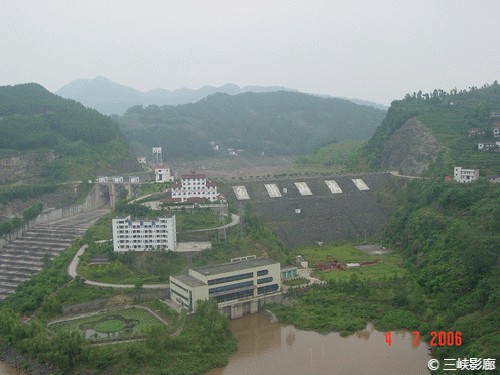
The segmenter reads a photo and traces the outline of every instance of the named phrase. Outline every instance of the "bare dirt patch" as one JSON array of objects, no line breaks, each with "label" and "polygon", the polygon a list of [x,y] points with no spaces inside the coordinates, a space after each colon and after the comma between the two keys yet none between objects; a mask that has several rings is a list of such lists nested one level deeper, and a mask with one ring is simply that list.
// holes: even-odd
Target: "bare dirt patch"
[{"label": "bare dirt patch", "polygon": [[378,255],[392,253],[392,250],[377,244],[374,244],[370,245],[363,245],[355,246],[355,248],[364,252],[371,255]]}]

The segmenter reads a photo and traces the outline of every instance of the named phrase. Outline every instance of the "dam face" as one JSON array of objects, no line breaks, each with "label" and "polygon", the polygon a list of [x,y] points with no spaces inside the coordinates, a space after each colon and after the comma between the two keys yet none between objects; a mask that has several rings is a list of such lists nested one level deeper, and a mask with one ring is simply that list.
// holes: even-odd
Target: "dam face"
[{"label": "dam face", "polygon": [[366,238],[380,231],[394,209],[382,204],[380,197],[389,187],[391,175],[384,173],[340,175],[325,177],[282,179],[259,181],[242,181],[232,182],[224,192],[226,198],[235,201],[237,205],[242,205],[254,215],[260,218],[276,233],[286,246],[292,247],[304,245],[311,245],[317,242],[328,242],[341,240],[362,241]]}]

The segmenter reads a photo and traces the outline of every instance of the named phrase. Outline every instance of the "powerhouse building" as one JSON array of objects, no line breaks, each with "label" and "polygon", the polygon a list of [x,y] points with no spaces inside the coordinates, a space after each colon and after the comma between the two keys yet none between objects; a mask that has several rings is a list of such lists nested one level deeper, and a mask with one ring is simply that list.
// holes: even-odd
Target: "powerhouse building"
[{"label": "powerhouse building", "polygon": [[150,220],[132,220],[130,216],[123,218],[116,218],[112,220],[113,234],[113,248],[115,252],[136,251],[146,251],[163,249],[168,250],[175,250],[177,246],[176,233],[176,221],[175,214],[171,216]]},{"label": "powerhouse building", "polygon": [[[211,298],[216,300],[220,309],[247,305],[249,312],[256,312],[258,308],[258,300],[269,295],[281,293],[280,263],[272,259],[250,257],[238,258],[229,263],[203,267],[196,269],[189,269],[187,275],[170,276],[170,291],[172,300],[190,311],[196,311],[196,304],[198,300],[206,300]],[[234,317],[234,311],[229,311],[229,315]],[[246,311],[241,310],[241,314]]]},{"label": "powerhouse building", "polygon": [[172,195],[172,199],[184,202],[192,198],[206,199],[212,202],[217,201],[218,195],[217,186],[212,182],[207,180],[206,176],[203,174],[188,174],[181,176],[181,181],[173,184],[171,189]]}]

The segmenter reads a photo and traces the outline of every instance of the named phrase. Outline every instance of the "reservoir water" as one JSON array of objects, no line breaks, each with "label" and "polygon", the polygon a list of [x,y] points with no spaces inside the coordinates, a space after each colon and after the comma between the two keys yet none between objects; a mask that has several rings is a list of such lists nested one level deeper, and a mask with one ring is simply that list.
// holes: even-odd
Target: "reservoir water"
[{"label": "reservoir water", "polygon": [[388,375],[397,374],[428,375],[427,363],[430,358],[425,342],[414,347],[414,335],[409,332],[392,332],[392,345],[388,345],[385,340],[385,332],[378,332],[370,325],[364,330],[347,337],[341,337],[337,332],[324,335],[314,332],[298,330],[292,326],[271,323],[263,314],[259,313],[230,321],[231,329],[238,342],[238,351],[230,357],[228,365],[224,368],[213,369],[206,375],[253,375],[257,374],[294,375],[310,374],[321,375],[346,375],[359,374]]},{"label": "reservoir water", "polygon": [[17,375],[21,373],[16,369],[17,368],[12,367],[5,363],[1,362],[0,363],[0,374],[3,375]]}]

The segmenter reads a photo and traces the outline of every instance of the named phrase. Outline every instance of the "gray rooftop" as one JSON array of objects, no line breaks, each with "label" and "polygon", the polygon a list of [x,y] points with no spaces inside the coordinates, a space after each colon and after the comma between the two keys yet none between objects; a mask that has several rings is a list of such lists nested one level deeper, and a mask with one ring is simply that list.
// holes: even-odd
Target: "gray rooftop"
[{"label": "gray rooftop", "polygon": [[173,277],[186,285],[190,286],[191,287],[196,287],[206,285],[205,283],[189,275],[175,275],[177,276],[173,276]]},{"label": "gray rooftop", "polygon": [[205,276],[215,275],[220,274],[248,269],[256,267],[269,265],[274,264],[280,264],[274,260],[262,258],[256,258],[258,259],[253,259],[242,261],[233,262],[210,266],[207,266],[195,269],[193,270]]}]

